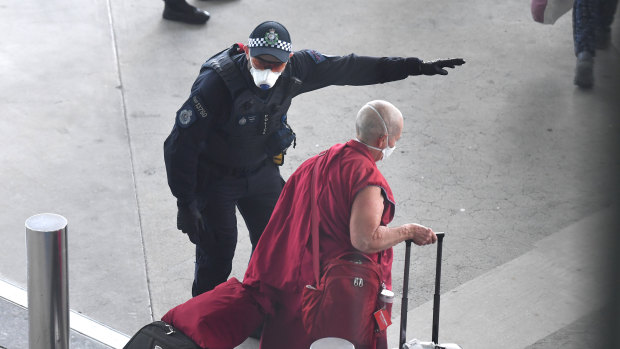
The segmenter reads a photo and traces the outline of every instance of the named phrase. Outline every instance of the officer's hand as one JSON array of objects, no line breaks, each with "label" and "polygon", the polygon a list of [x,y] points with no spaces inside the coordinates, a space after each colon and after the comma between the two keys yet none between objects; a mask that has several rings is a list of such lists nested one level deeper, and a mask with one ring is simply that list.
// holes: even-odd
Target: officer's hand
[{"label": "officer's hand", "polygon": [[419,245],[425,245],[434,243],[437,241],[437,237],[433,230],[422,225],[413,223],[411,224],[405,224],[404,227],[406,228],[409,235],[414,244]]},{"label": "officer's hand", "polygon": [[465,63],[464,59],[458,58],[456,59],[438,60],[426,62],[421,62],[421,68],[422,74],[427,75],[434,75],[438,74],[443,75],[447,75],[448,73],[444,68],[455,68],[455,66],[459,66]]},{"label": "officer's hand", "polygon": [[196,201],[194,201],[186,206],[179,207],[177,217],[177,228],[183,232],[187,234],[191,241],[196,244],[200,235],[205,231],[205,227],[202,215],[199,209]]}]

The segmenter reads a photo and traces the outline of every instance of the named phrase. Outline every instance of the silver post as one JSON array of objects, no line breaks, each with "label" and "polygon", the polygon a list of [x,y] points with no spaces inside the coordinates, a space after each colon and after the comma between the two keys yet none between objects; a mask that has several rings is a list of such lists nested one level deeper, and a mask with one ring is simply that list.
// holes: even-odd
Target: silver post
[{"label": "silver post", "polygon": [[67,239],[67,220],[58,214],[43,213],[31,217],[26,220],[27,270],[28,309],[29,323],[29,349],[69,349],[69,315],[68,292]]}]

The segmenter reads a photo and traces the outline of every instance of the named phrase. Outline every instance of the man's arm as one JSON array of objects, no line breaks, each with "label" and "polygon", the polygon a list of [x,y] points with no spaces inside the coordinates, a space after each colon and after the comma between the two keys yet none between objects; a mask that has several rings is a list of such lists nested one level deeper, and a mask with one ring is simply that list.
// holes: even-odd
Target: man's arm
[{"label": "man's arm", "polygon": [[195,200],[195,193],[199,153],[201,144],[191,137],[190,132],[175,125],[171,133],[164,143],[164,157],[168,184],[173,195],[177,198],[179,207],[188,205]]},{"label": "man's arm", "polygon": [[359,192],[353,202],[350,223],[350,232],[351,242],[354,247],[364,253],[376,253],[384,250],[404,241],[412,239],[416,245],[424,245],[436,242],[437,238],[435,234],[431,229],[418,224],[409,223],[398,227],[392,228],[380,225],[384,207],[384,199],[382,195],[381,188],[376,186],[368,186]]},{"label": "man's arm", "polygon": [[164,143],[164,156],[169,186],[173,195],[177,198],[179,206],[187,206],[195,200],[199,158],[201,153],[205,151],[209,130],[213,125],[215,119],[221,118],[221,104],[230,104],[230,95],[223,82],[213,70],[208,69],[200,74],[194,83],[190,96],[177,112],[174,128]]},{"label": "man's arm", "polygon": [[294,74],[304,82],[301,93],[332,85],[368,85],[405,79],[412,75],[425,75],[446,74],[445,67],[453,68],[464,63],[462,59],[441,60],[430,62],[426,62],[414,57],[378,57],[360,56],[353,54],[342,56],[329,56],[313,50],[303,50],[295,53],[292,59]]}]

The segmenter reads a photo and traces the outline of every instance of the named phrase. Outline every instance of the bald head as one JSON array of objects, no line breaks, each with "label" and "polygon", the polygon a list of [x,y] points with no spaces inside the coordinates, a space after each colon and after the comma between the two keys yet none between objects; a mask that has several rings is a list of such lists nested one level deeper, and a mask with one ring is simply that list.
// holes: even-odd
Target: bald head
[{"label": "bald head", "polygon": [[357,115],[356,122],[356,132],[358,140],[370,145],[377,146],[382,138],[386,136],[386,126],[389,137],[397,140],[401,134],[403,126],[403,120],[402,113],[392,104],[383,100],[375,100],[369,102],[360,109]]}]

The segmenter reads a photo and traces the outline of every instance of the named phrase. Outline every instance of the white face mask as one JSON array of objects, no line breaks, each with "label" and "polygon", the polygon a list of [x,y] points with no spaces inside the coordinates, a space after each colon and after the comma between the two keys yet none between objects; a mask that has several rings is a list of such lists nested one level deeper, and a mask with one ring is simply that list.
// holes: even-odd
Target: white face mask
[{"label": "white face mask", "polygon": [[396,147],[396,143],[393,147],[389,147],[389,134],[387,126],[384,119],[381,115],[375,108],[368,104],[366,105],[369,107],[379,116],[383,123],[387,137],[386,140],[387,143],[386,148],[381,149],[367,144],[357,139],[356,140],[361,143],[372,149],[378,150],[382,152],[383,156],[382,155],[382,160],[384,160],[388,158],[394,151]]},{"label": "white face mask", "polygon": [[[386,147],[386,148],[382,150],[383,155],[383,159],[387,159],[394,151],[396,149],[396,145],[392,146],[394,147]],[[389,142],[389,138],[388,136],[388,140]]]},{"label": "white face mask", "polygon": [[270,69],[261,70],[254,68],[250,60],[250,72],[256,86],[264,90],[272,88],[281,74],[281,72],[274,72]]},{"label": "white face mask", "polygon": [[396,147],[397,146],[391,147],[387,147],[383,149],[378,148],[367,144],[358,139],[355,140],[363,144],[372,149],[378,150],[382,152],[383,156],[381,160],[384,160],[388,158],[394,151]]}]

